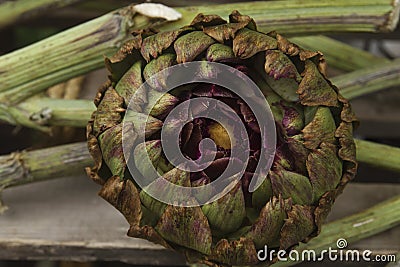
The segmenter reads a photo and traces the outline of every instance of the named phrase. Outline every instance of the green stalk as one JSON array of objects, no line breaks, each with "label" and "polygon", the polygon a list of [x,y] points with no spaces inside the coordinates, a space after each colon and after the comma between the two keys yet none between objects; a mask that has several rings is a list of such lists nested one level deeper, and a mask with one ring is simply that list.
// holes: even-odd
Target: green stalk
[{"label": "green stalk", "polygon": [[399,10],[398,2],[390,0],[360,0],[355,3],[345,0],[332,1],[328,0],[296,1],[286,0],[284,1],[266,1],[238,3],[196,7],[184,7],[175,9],[183,14],[183,18],[177,21],[155,24],[155,20],[139,14],[134,14],[131,6],[110,13],[53,36],[29,46],[0,57],[0,102],[9,105],[16,104],[48,87],[103,66],[103,55],[109,55],[115,52],[124,40],[130,37],[131,30],[153,26],[161,30],[167,30],[186,25],[200,12],[218,14],[226,17],[233,10],[237,9],[241,12],[254,18],[262,31],[277,30],[282,33],[289,34],[293,33],[300,34],[322,32],[344,32],[355,31],[372,32],[393,30],[397,22]]},{"label": "green stalk", "polygon": [[53,85],[79,75],[101,67],[103,66],[103,54],[109,55],[115,52],[115,51],[128,36],[127,32],[133,22],[129,19],[117,13],[111,13],[98,18],[53,36],[29,46],[0,57],[0,71],[1,75],[0,82],[0,102],[10,105],[15,104]]},{"label": "green stalk", "polygon": [[0,156],[0,189],[23,184],[39,181],[52,179],[64,176],[70,176],[84,173],[84,168],[94,163],[93,162],[90,156],[85,142],[80,143],[76,143],[31,151],[26,151],[18,152],[7,155]]},{"label": "green stalk", "polygon": [[79,0],[25,0],[19,0],[15,1],[5,1],[0,2],[0,28],[10,25],[14,23],[19,20],[25,20],[50,11],[54,9],[72,4],[82,0]]},{"label": "green stalk", "polygon": [[[400,196],[397,196],[374,206],[361,212],[327,224],[323,226],[320,235],[306,244],[302,244],[296,249],[300,255],[303,250],[314,250],[318,256],[321,252],[321,251],[330,248],[337,249],[336,243],[338,239],[343,238],[351,245],[353,243],[357,241],[384,231],[394,227],[400,224]],[[271,266],[277,267],[291,266],[300,262],[301,261],[289,261],[285,262],[279,262]]]},{"label": "green stalk", "polygon": [[49,133],[51,129],[47,126],[65,126],[80,127],[85,128],[95,107],[92,101],[82,99],[74,100],[57,99],[45,97],[33,97],[15,106],[6,106],[0,103],[0,120],[7,122],[13,125],[20,125]]},{"label": "green stalk", "polygon": [[341,89],[341,93],[347,98],[352,99],[363,95],[381,90],[385,88],[396,86],[400,86],[400,59],[396,59],[388,63],[384,62],[374,65],[371,67],[366,68],[351,72],[343,75],[337,76],[331,79],[336,86]]},{"label": "green stalk", "polygon": [[[229,13],[235,9],[244,14],[251,16],[257,23],[259,29],[263,31],[268,31],[275,30],[281,33],[298,35],[305,34],[335,32],[370,32],[394,30],[399,14],[399,7],[397,2],[385,0],[369,0],[353,1],[341,0],[331,1],[327,0],[315,1],[309,1],[296,0],[292,1],[263,1],[236,3],[221,5],[215,5],[207,7],[202,6],[198,7],[185,7],[176,9],[184,15],[181,24],[185,25],[189,24],[194,14],[199,13],[211,13],[216,14],[226,18]],[[173,28],[173,24],[167,24],[160,29],[164,30]]]},{"label": "green stalk", "polygon": [[324,55],[329,67],[333,66],[334,67],[346,71],[352,71],[356,70],[377,64],[385,63],[389,63],[391,61],[388,59],[376,56],[368,52],[363,50],[325,36],[317,35],[319,36],[308,36],[296,37],[290,38],[291,41],[302,47],[312,51],[321,51]]},{"label": "green stalk", "polygon": [[356,140],[357,156],[357,160],[361,162],[366,163],[378,167],[398,172],[400,172],[400,148],[381,144],[363,140]]}]

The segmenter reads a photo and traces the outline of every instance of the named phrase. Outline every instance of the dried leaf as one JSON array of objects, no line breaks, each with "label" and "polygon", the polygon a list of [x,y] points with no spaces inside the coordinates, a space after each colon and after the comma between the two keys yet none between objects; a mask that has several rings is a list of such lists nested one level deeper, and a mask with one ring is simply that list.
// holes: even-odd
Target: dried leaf
[{"label": "dried leaf", "polygon": [[241,58],[246,59],[251,57],[259,52],[271,49],[277,49],[277,41],[265,34],[245,28],[238,31],[233,41],[233,50],[236,56]]},{"label": "dried leaf", "polygon": [[304,144],[306,148],[310,149],[314,149],[318,147],[320,143],[325,142],[334,144],[336,140],[335,135],[336,126],[331,112],[328,107],[318,107],[314,117],[312,121],[305,126],[302,132],[303,132]]},{"label": "dried leaf", "polygon": [[279,51],[275,50],[266,51],[265,62],[265,69],[266,73],[275,79],[275,80],[283,78],[290,78],[294,79],[298,82],[301,82],[301,77],[292,61],[283,53]]},{"label": "dried leaf", "polygon": [[337,156],[336,146],[328,143],[322,143],[319,149],[313,150],[309,155],[306,164],[312,186],[313,190],[314,197],[314,201],[318,201],[322,195],[326,192],[336,188],[342,176],[342,162]]},{"label": "dried leaf", "polygon": [[148,62],[151,60],[150,56],[154,58],[157,58],[159,54],[161,54],[163,50],[169,48],[178,37],[183,32],[188,29],[186,28],[172,31],[162,32],[150,36],[144,39],[141,48],[141,53],[144,59]]},{"label": "dried leaf", "polygon": [[134,37],[134,38],[129,40],[125,42],[121,48],[115,54],[109,58],[105,57],[105,65],[107,69],[110,73],[109,79],[114,83],[118,82],[123,75],[130,67],[134,62],[141,59],[139,51],[142,43],[142,36],[139,34]]},{"label": "dried leaf", "polygon": [[304,240],[309,236],[316,230],[316,226],[314,220],[314,208],[309,206],[293,205],[291,210],[288,213],[288,218],[285,222],[281,230],[281,240],[280,238],[281,249],[287,249],[295,245]]},{"label": "dried leaf", "polygon": [[222,19],[220,16],[216,15],[204,15],[203,13],[199,13],[193,20],[190,25],[191,26],[196,28],[197,29],[203,29],[204,27],[208,27],[226,23],[226,20]]},{"label": "dried leaf", "polygon": [[213,26],[210,26],[203,29],[203,32],[210,36],[219,42],[223,44],[225,40],[229,40],[234,38],[237,31],[245,27],[248,23],[244,22],[241,23],[231,23]]},{"label": "dried leaf", "polygon": [[338,97],[336,92],[332,86],[323,76],[319,71],[315,64],[309,60],[305,60],[305,71],[301,74],[303,77],[298,89],[297,92],[299,94],[300,100],[303,105],[314,106],[322,105],[327,106],[338,106]]},{"label": "dried leaf", "polygon": [[122,119],[121,112],[125,111],[124,110],[123,106],[124,100],[113,88],[109,88],[104,94],[102,100],[98,106],[95,115],[93,126],[93,133],[96,137],[101,133],[107,129],[112,127],[120,123]]},{"label": "dried leaf", "polygon": [[195,250],[207,255],[211,254],[212,237],[210,228],[207,219],[204,215],[200,207],[191,207],[167,206],[155,229],[164,238],[172,242]]},{"label": "dried leaf", "polygon": [[204,51],[211,45],[216,41],[206,34],[202,32],[198,31],[194,31],[183,36],[177,39],[174,44],[174,48],[176,53],[176,59],[178,63],[182,63],[192,61]]},{"label": "dried leaf", "polygon": [[275,196],[281,195],[285,199],[291,198],[294,204],[308,205],[313,203],[312,187],[310,182],[308,178],[300,174],[293,172],[288,171],[281,168],[278,169],[270,172],[269,176],[271,181],[272,187],[273,192]]},{"label": "dried leaf", "polygon": [[208,61],[216,62],[223,61],[231,61],[236,58],[231,47],[221,44],[217,43],[212,45],[207,49],[206,57]]},{"label": "dried leaf", "polygon": [[281,197],[272,197],[272,199],[262,208],[259,216],[255,223],[252,225],[250,230],[245,236],[254,242],[255,246],[259,249],[264,248],[265,244],[269,247],[275,247],[279,246],[280,230],[284,224],[285,220],[287,217],[287,211],[290,210],[291,204],[289,200],[285,200]]},{"label": "dried leaf", "polygon": [[249,265],[249,264],[253,265],[258,263],[257,252],[253,242],[246,238],[241,238],[238,240],[229,241],[225,239],[221,239],[215,246],[213,253],[209,258],[220,262],[225,263],[231,265]]}]

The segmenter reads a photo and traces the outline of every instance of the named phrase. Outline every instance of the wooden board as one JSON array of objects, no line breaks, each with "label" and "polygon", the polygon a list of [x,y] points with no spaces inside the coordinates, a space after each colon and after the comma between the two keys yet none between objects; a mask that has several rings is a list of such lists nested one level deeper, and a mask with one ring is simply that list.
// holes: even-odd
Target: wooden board
[{"label": "wooden board", "polygon": [[[120,261],[141,265],[185,265],[184,259],[179,255],[144,240],[126,237],[128,226],[123,217],[113,207],[97,196],[98,186],[86,177],[82,176],[65,178],[8,189],[3,193],[3,198],[9,209],[0,218],[0,259],[31,259],[93,261],[95,260]],[[328,220],[334,220],[369,207],[392,196],[400,194],[400,185],[370,184],[351,184],[338,199]],[[350,247],[361,249],[369,249],[376,253],[386,253],[400,250],[400,226],[386,232],[350,245]]]},{"label": "wooden board", "polygon": [[72,178],[65,178],[9,189],[4,192],[3,197],[9,208],[0,218],[0,259],[37,259],[90,261],[99,260],[119,260],[139,264],[164,265],[184,265],[185,261],[180,255],[166,250],[145,240],[126,237],[128,225],[122,215],[110,205],[97,196],[98,186],[84,176]]}]

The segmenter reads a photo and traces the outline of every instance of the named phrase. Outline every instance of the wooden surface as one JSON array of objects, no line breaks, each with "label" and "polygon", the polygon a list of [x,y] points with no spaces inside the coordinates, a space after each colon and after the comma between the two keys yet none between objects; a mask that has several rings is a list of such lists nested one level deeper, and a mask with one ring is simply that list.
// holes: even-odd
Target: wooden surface
[{"label": "wooden surface", "polygon": [[9,189],[4,192],[3,197],[9,208],[0,218],[0,259],[59,259],[84,261],[103,260],[120,260],[137,264],[166,265],[184,265],[185,262],[182,257],[144,240],[130,238],[126,236],[128,225],[122,215],[110,205],[97,196],[98,186],[84,176],[72,178],[65,178]]},{"label": "wooden surface", "polygon": [[[7,189],[3,194],[3,198],[9,209],[0,218],[0,259],[31,259],[93,261],[98,260],[119,260],[140,265],[184,265],[185,261],[181,256],[144,240],[126,237],[128,225],[122,216],[114,208],[97,196],[99,186],[89,180],[85,175],[78,177],[70,177]],[[328,220],[338,219],[369,207],[392,196],[400,194],[400,184],[363,184],[350,184],[338,199]],[[353,248],[372,250],[375,253],[390,253],[400,251],[400,226],[386,232],[353,244],[348,244]]]}]

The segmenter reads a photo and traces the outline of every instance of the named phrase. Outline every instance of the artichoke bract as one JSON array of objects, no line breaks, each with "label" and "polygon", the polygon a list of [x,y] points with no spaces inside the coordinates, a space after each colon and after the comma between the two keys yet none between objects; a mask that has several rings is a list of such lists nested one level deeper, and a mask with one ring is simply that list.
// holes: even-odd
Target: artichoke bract
[{"label": "artichoke bract", "polygon": [[[133,33],[133,38],[125,43],[115,55],[105,60],[110,73],[108,82],[100,88],[95,99],[96,109],[87,127],[88,146],[95,163],[93,167],[87,168],[88,176],[103,186],[99,194],[121,212],[130,224],[128,236],[142,238],[184,253],[189,261],[217,265],[251,265],[272,263],[276,259],[268,259],[263,263],[256,253],[264,247],[289,250],[317,235],[337,196],[356,174],[355,146],[352,135],[356,119],[347,100],[342,97],[335,86],[325,77],[326,66],[321,53],[304,50],[275,32],[265,33],[257,31],[255,22],[250,18],[234,10],[227,22],[218,16],[199,14],[190,25],[176,30],[158,33],[148,30]],[[236,94],[217,84],[197,83],[181,86],[161,95],[159,88],[167,83],[161,79],[152,79],[154,74],[175,65],[192,61],[213,62],[224,64],[246,75],[259,87],[272,112],[276,139],[276,145],[272,165],[261,185],[254,191],[249,190],[250,181],[260,160],[263,138],[260,134],[260,122],[256,120],[252,108]],[[220,124],[213,119],[197,117],[184,125],[179,134],[179,148],[184,156],[193,160],[199,159],[204,152],[198,146],[207,137],[215,142],[216,152],[212,162],[203,171],[189,172],[176,167],[166,158],[160,138],[162,129],[174,131],[174,124],[164,125],[166,118],[181,102],[205,97],[221,101],[232,109],[246,129],[246,137],[238,136],[235,130]],[[182,206],[165,203],[154,198],[138,185],[128,166],[129,162],[136,167],[141,175],[147,176],[149,167],[143,160],[143,149],[160,176],[169,182],[184,187],[199,187],[212,183],[226,168],[234,146],[241,142],[244,137],[250,144],[245,172],[221,198],[203,205]],[[130,142],[132,152],[128,158],[124,155],[123,137]],[[140,144],[135,143],[138,131],[144,131],[146,139]],[[136,94],[145,81],[149,85],[144,93]],[[163,194],[171,194],[160,183],[158,190]],[[154,106],[147,106],[151,99],[159,99]],[[157,188],[158,179],[152,184]],[[128,117],[128,108],[132,111]]]}]

